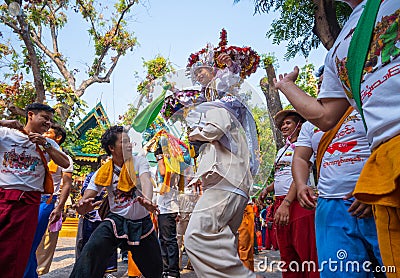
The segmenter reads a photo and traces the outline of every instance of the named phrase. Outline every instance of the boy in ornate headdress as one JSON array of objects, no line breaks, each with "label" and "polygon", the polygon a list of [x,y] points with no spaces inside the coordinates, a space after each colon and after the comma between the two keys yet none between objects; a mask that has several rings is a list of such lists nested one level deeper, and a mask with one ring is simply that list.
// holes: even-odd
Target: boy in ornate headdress
[{"label": "boy in ornate headdress", "polygon": [[[252,118],[246,118],[249,114],[246,107],[235,97],[226,96],[219,100],[201,104],[194,110],[205,115],[202,127],[196,127],[189,137],[189,141],[201,141],[205,143],[202,147],[198,158],[199,162],[197,171],[191,183],[195,183],[201,177],[204,193],[198,201],[192,215],[185,235],[186,243],[186,250],[198,277],[257,277],[254,273],[244,266],[238,256],[236,235],[243,217],[243,213],[249,198],[249,191],[253,181],[252,176],[257,170],[258,164],[252,162],[249,146],[254,143],[254,138],[247,138],[242,130],[242,124],[251,121],[255,124]],[[188,121],[192,121],[189,114]]]}]

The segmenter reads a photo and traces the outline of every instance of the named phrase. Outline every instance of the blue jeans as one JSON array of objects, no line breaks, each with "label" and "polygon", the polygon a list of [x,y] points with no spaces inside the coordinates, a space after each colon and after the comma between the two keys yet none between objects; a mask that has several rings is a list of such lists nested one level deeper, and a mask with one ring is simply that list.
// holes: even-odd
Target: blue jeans
[{"label": "blue jeans", "polygon": [[[372,217],[360,219],[352,215],[347,211],[351,205],[353,201],[349,200],[337,199],[319,198],[317,206],[315,218],[317,251],[318,255],[319,265],[322,270],[320,273],[320,278],[333,277],[374,277],[373,273],[364,270],[363,263],[367,262],[366,269],[368,266],[368,262],[376,262],[382,266],[382,262],[377,239],[377,235],[374,218]],[[328,262],[336,262],[330,266]]]},{"label": "blue jeans", "polygon": [[177,213],[168,213],[166,214],[161,214],[158,216],[159,234],[159,238],[161,246],[161,253],[163,260],[163,272],[171,276],[176,277],[180,277],[179,266],[179,251],[177,242],[176,221]]},{"label": "blue jeans", "polygon": [[24,278],[38,278],[37,271],[37,266],[36,251],[44,235],[49,223],[49,217],[55,206],[55,203],[57,199],[54,195],[50,205],[46,203],[49,197],[47,196],[42,196],[40,205],[39,210],[38,223],[35,234],[33,243],[31,249],[29,260],[24,273]]}]

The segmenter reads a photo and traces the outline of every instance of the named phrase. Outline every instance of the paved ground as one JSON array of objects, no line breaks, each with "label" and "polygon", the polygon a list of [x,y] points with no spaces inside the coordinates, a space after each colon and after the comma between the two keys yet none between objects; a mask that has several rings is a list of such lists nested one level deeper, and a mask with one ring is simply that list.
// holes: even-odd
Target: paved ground
[{"label": "paved ground", "polygon": [[[68,277],[72,270],[75,259],[75,238],[69,238],[65,237],[59,239],[51,268],[49,273],[41,276],[41,278],[61,278]],[[255,261],[255,267],[257,272],[272,278],[277,278],[282,276],[274,267],[274,262],[279,260],[279,251],[269,251],[261,251],[259,255],[256,256]],[[112,274],[119,278],[127,278],[127,264],[120,261],[118,263],[118,272]],[[181,274],[181,278],[195,278],[197,277],[193,271],[184,270]]]}]

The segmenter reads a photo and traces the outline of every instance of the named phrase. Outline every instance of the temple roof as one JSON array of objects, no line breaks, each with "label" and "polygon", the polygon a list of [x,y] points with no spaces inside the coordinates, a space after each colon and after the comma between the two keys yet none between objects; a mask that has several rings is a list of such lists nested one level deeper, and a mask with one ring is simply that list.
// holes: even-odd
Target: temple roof
[{"label": "temple roof", "polygon": [[85,135],[86,131],[100,125],[105,128],[109,127],[111,125],[108,117],[100,101],[91,111],[89,111],[87,115],[74,127],[75,133],[78,137],[80,139],[85,139]]}]

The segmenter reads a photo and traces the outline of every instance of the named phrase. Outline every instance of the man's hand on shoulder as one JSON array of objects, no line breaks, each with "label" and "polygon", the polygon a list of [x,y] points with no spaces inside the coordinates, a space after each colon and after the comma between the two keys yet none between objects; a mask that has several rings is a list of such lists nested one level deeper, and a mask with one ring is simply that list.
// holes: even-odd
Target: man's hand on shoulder
[{"label": "man's hand on shoulder", "polygon": [[14,129],[21,130],[25,127],[17,120],[0,120],[0,126],[1,126]]}]

